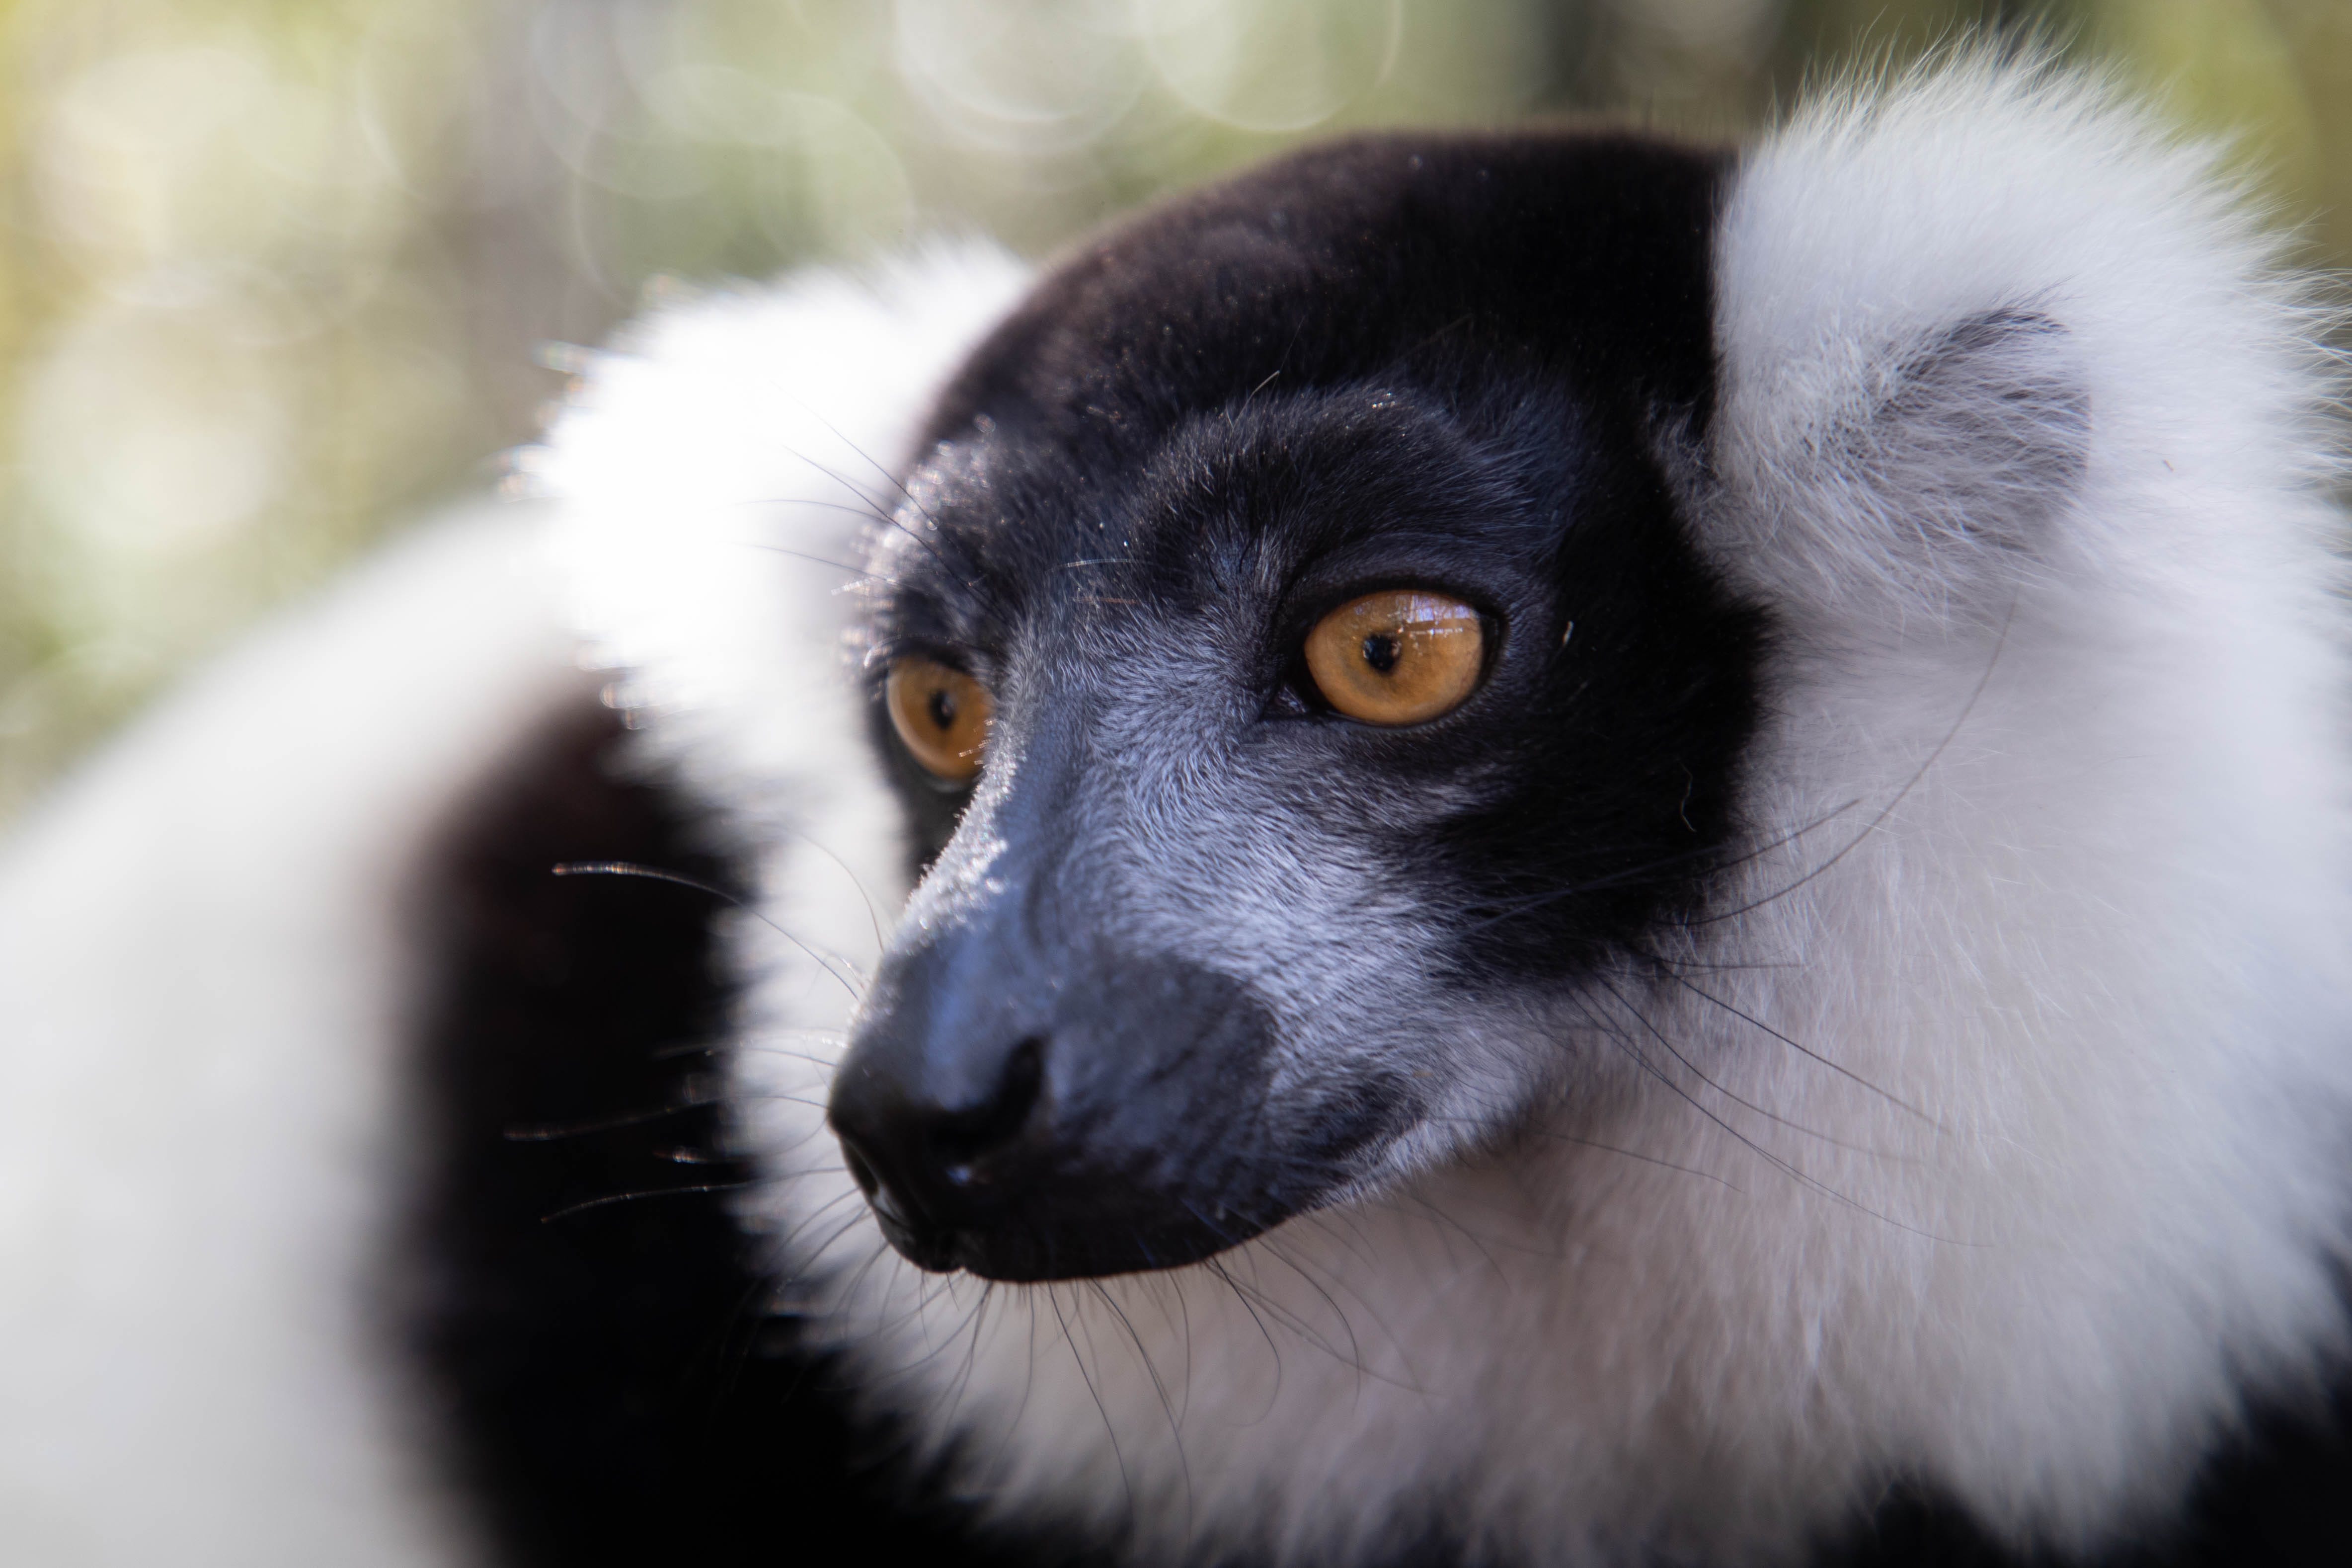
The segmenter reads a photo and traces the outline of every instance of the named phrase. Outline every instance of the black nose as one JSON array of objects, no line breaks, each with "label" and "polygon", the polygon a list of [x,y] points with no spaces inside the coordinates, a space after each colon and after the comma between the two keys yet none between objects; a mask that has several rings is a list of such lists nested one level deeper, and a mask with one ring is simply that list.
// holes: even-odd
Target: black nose
[{"label": "black nose", "polygon": [[924,1268],[956,1268],[956,1219],[972,1205],[976,1188],[984,1188],[1023,1135],[1039,1102],[1046,1041],[1028,1034],[1000,1052],[977,1049],[968,1064],[980,1073],[908,1075],[868,1057],[845,1062],[833,1091],[828,1116],[843,1146],[845,1161],[895,1247]]},{"label": "black nose", "polygon": [[854,1040],[835,1079],[828,1113],[851,1170],[894,1247],[920,1267],[1016,1281],[1085,1277],[1186,1264],[1234,1244],[1301,1206],[1311,1161],[1274,1145],[1265,1089],[1272,1027],[1265,1011],[1237,981],[1169,960],[1063,955],[1049,972],[1031,951],[998,936],[965,931],[886,958]]}]

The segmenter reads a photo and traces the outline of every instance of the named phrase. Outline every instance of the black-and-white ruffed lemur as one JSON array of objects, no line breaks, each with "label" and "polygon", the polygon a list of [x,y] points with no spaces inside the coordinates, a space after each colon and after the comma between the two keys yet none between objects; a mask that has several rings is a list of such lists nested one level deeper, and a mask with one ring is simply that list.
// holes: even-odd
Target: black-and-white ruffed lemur
[{"label": "black-and-white ruffed lemur", "polygon": [[1594,132],[1370,135],[1307,151],[1142,213],[1037,272],[974,246],[674,304],[583,363],[576,396],[520,470],[538,497],[431,529],[212,669],[23,824],[0,868],[0,1556],[37,1564],[938,1562],[1278,1565],[2337,1561],[2352,1056],[2345,614],[2326,314],[2211,161],[2095,83],[1967,56],[1902,79],[1831,90],[1739,153]]}]

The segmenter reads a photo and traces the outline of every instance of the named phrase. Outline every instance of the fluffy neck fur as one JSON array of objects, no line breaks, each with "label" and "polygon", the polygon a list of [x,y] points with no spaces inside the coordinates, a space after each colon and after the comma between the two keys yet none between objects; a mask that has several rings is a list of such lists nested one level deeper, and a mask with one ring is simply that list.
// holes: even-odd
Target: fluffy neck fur
[{"label": "fluffy neck fur", "polygon": [[[1747,155],[1720,222],[1717,313],[1725,395],[1706,447],[1677,458],[1706,546],[1777,618],[1770,715],[1748,774],[1750,854],[1669,981],[1638,975],[1592,1032],[1608,1066],[1474,1164],[1432,1171],[1377,1200],[1298,1220],[1204,1266],[1089,1284],[1013,1288],[919,1275],[887,1249],[839,1163],[821,1108],[853,984],[907,889],[889,796],[868,760],[841,648],[861,512],[887,509],[927,396],[1022,287],[1022,269],[992,253],[940,251],[860,284],[820,277],[677,307],[601,361],[535,468],[558,497],[583,622],[647,733],[761,869],[762,913],[733,934],[749,992],[734,1067],[740,1135],[771,1173],[742,1212],[774,1249],[780,1308],[816,1318],[852,1352],[875,1402],[909,1414],[1000,1509],[1074,1518],[1168,1556],[1250,1541],[1291,1557],[1346,1556],[1423,1519],[1482,1545],[1555,1562],[1663,1548],[1770,1556],[1899,1475],[1947,1487],[1999,1531],[2082,1544],[2162,1506],[2250,1390],[2292,1389],[2337,1347],[2347,1091],[2343,676],[2311,320],[2207,160],[2083,81],[1966,59],[1915,79],[1827,94]],[[2073,497],[2026,542],[2000,538],[2004,493],[1885,422],[1916,412],[1889,378],[1942,333],[2002,311],[2045,318],[2089,412]],[[1994,391],[1946,387],[1953,420],[2003,418]]]}]

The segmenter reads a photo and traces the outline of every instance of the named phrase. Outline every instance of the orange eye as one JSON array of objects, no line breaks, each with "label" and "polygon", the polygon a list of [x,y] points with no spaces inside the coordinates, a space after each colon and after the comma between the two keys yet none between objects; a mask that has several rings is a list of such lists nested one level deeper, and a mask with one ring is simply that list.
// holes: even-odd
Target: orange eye
[{"label": "orange eye", "polygon": [[1483,661],[1483,627],[1477,612],[1466,604],[1440,594],[1415,590],[1389,590],[1364,595],[1329,613],[1309,632],[1305,649],[1309,672],[1324,699],[1345,716],[1381,726],[1405,726],[1434,719],[1456,708],[1476,686]]},{"label": "orange eye", "polygon": [[890,718],[901,741],[923,768],[945,781],[968,781],[978,773],[993,705],[985,689],[971,676],[929,658],[909,655],[894,661],[887,679],[885,696]]}]

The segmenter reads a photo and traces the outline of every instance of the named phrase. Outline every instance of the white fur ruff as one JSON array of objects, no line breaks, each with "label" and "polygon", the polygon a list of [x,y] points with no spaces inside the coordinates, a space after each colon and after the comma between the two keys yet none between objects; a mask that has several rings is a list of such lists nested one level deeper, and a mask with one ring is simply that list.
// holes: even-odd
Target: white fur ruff
[{"label": "white fur ruff", "polygon": [[[1559,1108],[1550,1131],[1370,1202],[1296,1221],[1206,1266],[1096,1284],[1015,1288],[923,1277],[888,1252],[843,1172],[818,1109],[851,1000],[817,962],[763,924],[735,933],[751,991],[738,1065],[740,1133],[772,1173],[746,1215],[774,1237],[784,1299],[853,1352],[877,1403],[910,1415],[998,1510],[1079,1519],[1167,1553],[1251,1542],[1343,1559],[1391,1528],[1391,1501],[1419,1498],[1480,1542],[1561,1562],[1660,1547],[1774,1555],[1900,1474],[1939,1483],[2011,1535],[2084,1543],[2170,1500],[2249,1388],[2294,1389],[2336,1348],[2347,1100],[2346,770],[2322,374],[2310,317],[2209,159],[2083,81],[1966,60],[1906,82],[1825,98],[1764,141],[1739,166],[1718,237],[1722,409],[1691,479],[1706,549],[1778,617],[1772,710],[1750,773],[1744,914],[1699,930],[1687,954],[1715,974],[1644,1009],[1680,1057]],[[572,506],[592,629],[631,675],[653,734],[760,850],[767,915],[796,938],[864,963],[876,941],[852,872],[887,917],[906,891],[835,646],[839,574],[747,542],[847,560],[866,499],[888,510],[913,412],[1018,281],[1002,263],[936,258],[865,297],[824,281],[683,311],[605,366],[548,452],[545,478]],[[1968,320],[2011,310],[2058,324],[2046,351],[2088,395],[2088,459],[2073,500],[2022,552],[1969,537],[2012,497],[1935,444],[1869,434],[1905,354]],[[2000,416],[1962,384],[1946,415]]]}]

